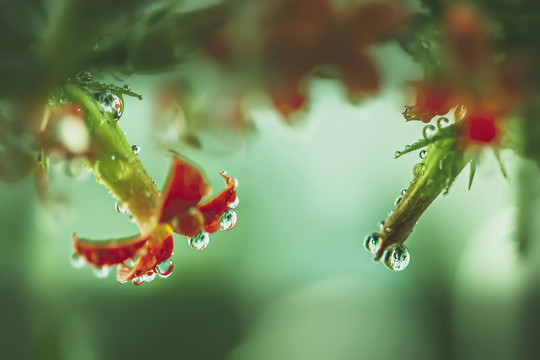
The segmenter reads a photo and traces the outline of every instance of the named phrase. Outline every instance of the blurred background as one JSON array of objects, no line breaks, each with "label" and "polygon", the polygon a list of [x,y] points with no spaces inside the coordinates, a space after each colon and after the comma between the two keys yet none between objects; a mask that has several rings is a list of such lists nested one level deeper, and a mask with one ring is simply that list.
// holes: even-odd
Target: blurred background
[{"label": "blurred background", "polygon": [[[0,227],[3,233],[0,243],[0,359],[237,359],[510,359],[535,357],[540,312],[537,305],[540,297],[540,245],[535,237],[527,255],[519,254],[514,239],[516,214],[515,197],[521,195],[516,176],[524,173],[533,181],[540,179],[537,167],[508,153],[502,152],[510,177],[504,180],[491,153],[483,155],[473,186],[469,192],[467,168],[446,197],[439,197],[420,220],[407,243],[412,261],[404,272],[393,272],[374,262],[363,246],[364,235],[377,230],[377,222],[385,218],[400,190],[408,186],[417,157],[414,153],[394,161],[394,152],[420,138],[423,123],[405,123],[401,114],[404,102],[404,81],[422,78],[420,69],[393,41],[370,48],[382,83],[379,94],[352,105],[342,84],[332,79],[312,79],[308,86],[312,106],[290,127],[275,110],[260,108],[250,112],[251,130],[197,130],[199,148],[180,143],[172,147],[199,165],[216,193],[224,186],[218,172],[224,170],[239,180],[238,224],[232,231],[213,234],[207,250],[193,251],[184,237],[176,236],[173,276],[137,286],[117,283],[113,276],[98,280],[89,268],[73,269],[69,260],[72,253],[71,235],[75,232],[86,238],[112,238],[137,234],[137,226],[115,211],[115,201],[91,174],[67,174],[62,161],[51,167],[52,191],[59,199],[47,208],[38,200],[31,175],[18,184],[0,184]],[[161,188],[171,165],[163,145],[155,135],[152,120],[160,88],[175,72],[160,75],[134,75],[125,79],[132,89],[144,95],[145,100],[125,99],[125,111],[120,123],[130,143],[141,146],[140,161]],[[530,211],[539,211],[540,202],[534,201]],[[211,78],[205,86],[212,88]]]}]

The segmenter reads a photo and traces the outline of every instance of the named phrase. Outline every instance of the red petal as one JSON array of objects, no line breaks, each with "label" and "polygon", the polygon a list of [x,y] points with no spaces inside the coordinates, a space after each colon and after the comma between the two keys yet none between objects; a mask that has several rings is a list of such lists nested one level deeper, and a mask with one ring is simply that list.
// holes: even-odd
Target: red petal
[{"label": "red petal", "polygon": [[174,245],[173,238],[170,231],[170,227],[162,225],[156,229],[152,235],[148,239],[146,247],[146,254],[142,256],[137,262],[134,267],[130,267],[122,263],[119,266],[117,272],[117,280],[122,283],[129,281],[136,277],[139,277],[154,269],[158,265],[165,260],[169,259],[173,253]]},{"label": "red petal", "polygon": [[165,196],[162,203],[161,209],[160,222],[167,223],[171,221],[177,215],[183,213],[188,212],[191,207],[196,207],[204,195],[209,192],[209,187],[205,182],[203,177],[199,170],[182,159],[175,157],[173,167],[165,188]]},{"label": "red petal", "polygon": [[[102,241],[94,241],[78,238],[74,233],[73,238],[75,252],[84,257],[86,261],[90,264],[98,267],[119,265],[117,275],[117,280],[123,283],[141,276],[154,268],[163,261],[170,258],[172,254],[174,246],[173,239],[169,227],[165,225],[160,225],[151,235],[144,237],[136,236],[122,239]],[[134,267],[129,267],[123,263],[127,260],[138,256],[140,257]]]},{"label": "red petal", "polygon": [[498,138],[498,130],[496,122],[496,117],[490,114],[482,113],[477,114],[472,114],[467,123],[465,130],[466,142],[469,143],[475,142],[478,143],[486,143],[484,144],[495,142]]},{"label": "red petal", "polygon": [[219,174],[225,179],[226,185],[226,189],[225,189],[215,197],[207,202],[199,206],[199,211],[203,214],[205,227],[204,230],[210,234],[219,230],[220,218],[225,211],[229,209],[228,205],[234,202],[237,196],[236,193],[235,178],[226,176],[224,173]]},{"label": "red petal", "polygon": [[74,233],[72,237],[73,240],[75,253],[76,253],[84,257],[87,262],[95,266],[107,266],[116,265],[123,262],[128,259],[135,257],[138,251],[143,248],[149,237],[142,238],[138,235],[133,237],[112,240],[98,241],[78,238]]}]

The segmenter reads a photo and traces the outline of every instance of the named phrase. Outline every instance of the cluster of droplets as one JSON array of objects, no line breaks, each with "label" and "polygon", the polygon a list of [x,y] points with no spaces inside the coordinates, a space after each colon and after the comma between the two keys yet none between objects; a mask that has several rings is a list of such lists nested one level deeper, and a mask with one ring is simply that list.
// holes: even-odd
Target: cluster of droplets
[{"label": "cluster of droplets", "polygon": [[[220,218],[220,230],[225,231],[230,230],[236,226],[238,219],[237,213],[234,209],[238,206],[239,202],[238,196],[236,196],[235,200],[227,205],[230,208],[223,212]],[[203,250],[209,245],[210,241],[210,235],[203,230],[188,239],[188,244],[195,250]],[[234,178],[235,184],[235,188],[239,187],[238,186],[238,180]]]},{"label": "cluster of droplets", "polygon": [[[395,271],[402,271],[408,266],[410,259],[410,253],[405,245],[402,244],[385,251],[382,257],[383,262],[388,269]],[[388,226],[385,225],[387,221],[383,220],[377,223],[380,231],[381,232],[374,232],[367,235],[364,239],[364,246],[374,257],[379,251],[383,241],[383,236],[386,236],[391,233],[392,229]],[[403,189],[398,197],[394,200],[394,206],[397,206],[401,202],[407,191],[406,189]],[[392,215],[393,211],[390,211],[389,215]]]},{"label": "cluster of droplets", "polygon": [[[139,285],[145,282],[150,282],[158,277],[163,279],[167,278],[172,274],[173,268],[173,264],[170,259],[166,259],[143,275],[132,279],[132,283],[135,285]],[[93,266],[93,274],[98,278],[103,279],[108,277],[112,268],[108,266]],[[84,267],[87,263],[83,256],[75,253],[71,256],[70,261],[73,267],[78,269]],[[137,261],[130,259],[123,262],[128,266],[133,267]]]}]

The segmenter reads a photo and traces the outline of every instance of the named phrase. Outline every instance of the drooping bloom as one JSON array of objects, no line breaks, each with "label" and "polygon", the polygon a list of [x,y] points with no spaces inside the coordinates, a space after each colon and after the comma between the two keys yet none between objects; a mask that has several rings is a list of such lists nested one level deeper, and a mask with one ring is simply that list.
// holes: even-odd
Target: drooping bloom
[{"label": "drooping bloom", "polygon": [[145,281],[153,280],[156,274],[166,278],[172,270],[172,264],[170,260],[174,246],[172,232],[192,238],[203,235],[208,240],[208,233],[214,233],[220,229],[227,230],[232,229],[236,223],[236,215],[233,209],[238,202],[236,192],[237,180],[221,172],[226,184],[226,188],[213,198],[205,202],[201,203],[202,198],[210,192],[210,188],[199,170],[179,157],[174,157],[173,166],[158,205],[155,211],[156,224],[150,232],[122,239],[102,241],[94,241],[80,238],[73,234],[74,252],[86,262],[97,268],[107,267],[118,265],[117,274],[118,281],[122,283],[130,281],[137,285]]}]

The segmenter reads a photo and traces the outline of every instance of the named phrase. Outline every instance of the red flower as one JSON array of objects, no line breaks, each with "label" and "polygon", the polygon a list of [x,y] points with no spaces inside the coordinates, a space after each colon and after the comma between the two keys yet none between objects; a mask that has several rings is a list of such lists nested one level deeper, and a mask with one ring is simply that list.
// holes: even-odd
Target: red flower
[{"label": "red flower", "polygon": [[[150,233],[122,239],[103,241],[93,241],[79,238],[74,233],[73,238],[75,253],[83,260],[99,269],[111,266],[118,265],[117,278],[119,282],[124,283],[131,280],[134,284],[138,285],[145,281],[150,281],[155,278],[156,274],[166,278],[172,272],[172,263],[170,259],[174,248],[172,232],[190,237],[190,244],[200,251],[208,245],[208,233],[213,233],[221,229],[230,231],[236,224],[236,214],[233,209],[239,201],[236,195],[237,180],[221,172],[227,187],[215,197],[204,203],[200,203],[201,199],[208,194],[210,189],[199,170],[178,157],[174,159],[173,167],[165,187],[165,193],[156,209],[158,222]],[[133,265],[127,263],[135,260]]]}]

